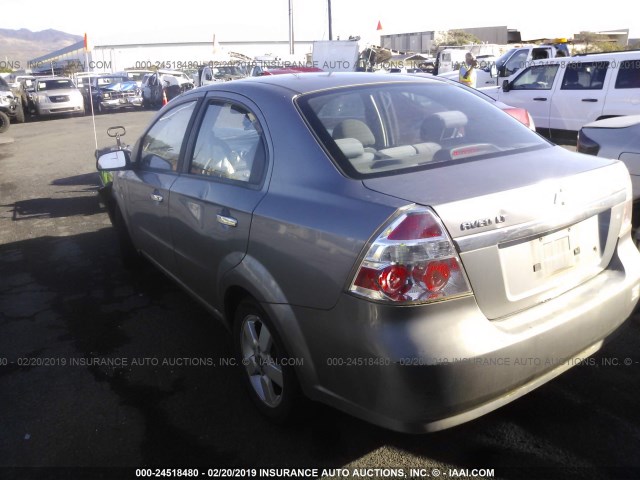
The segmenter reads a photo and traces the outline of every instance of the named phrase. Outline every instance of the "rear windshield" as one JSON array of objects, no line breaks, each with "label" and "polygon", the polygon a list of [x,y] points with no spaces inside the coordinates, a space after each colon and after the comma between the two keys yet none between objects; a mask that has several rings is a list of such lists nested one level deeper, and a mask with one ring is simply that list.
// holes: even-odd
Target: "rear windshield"
[{"label": "rear windshield", "polygon": [[299,107],[318,139],[346,174],[358,178],[404,172],[408,169],[422,169],[459,161],[479,160],[488,156],[504,155],[549,146],[547,142],[487,100],[456,86],[439,83],[398,83],[341,88],[304,95],[296,99]]}]

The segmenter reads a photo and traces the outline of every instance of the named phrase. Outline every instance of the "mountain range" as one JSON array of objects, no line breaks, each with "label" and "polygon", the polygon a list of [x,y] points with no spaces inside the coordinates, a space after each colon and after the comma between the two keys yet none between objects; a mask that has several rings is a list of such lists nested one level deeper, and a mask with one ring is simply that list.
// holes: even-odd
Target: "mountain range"
[{"label": "mountain range", "polygon": [[81,41],[84,37],[50,29],[35,32],[23,28],[18,30],[6,29],[0,28],[0,67],[10,68],[16,70],[22,69],[26,68],[28,60],[30,60]]}]

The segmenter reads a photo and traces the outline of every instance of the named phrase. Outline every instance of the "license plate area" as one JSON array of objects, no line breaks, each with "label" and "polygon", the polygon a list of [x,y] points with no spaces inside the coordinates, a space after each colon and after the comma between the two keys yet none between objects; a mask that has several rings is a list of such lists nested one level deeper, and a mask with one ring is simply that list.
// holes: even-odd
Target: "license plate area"
[{"label": "license plate area", "polygon": [[504,284],[509,300],[514,301],[552,289],[568,289],[597,274],[602,269],[600,265],[602,252],[597,215],[588,219],[571,226],[533,238],[529,238],[499,246],[499,254]]}]

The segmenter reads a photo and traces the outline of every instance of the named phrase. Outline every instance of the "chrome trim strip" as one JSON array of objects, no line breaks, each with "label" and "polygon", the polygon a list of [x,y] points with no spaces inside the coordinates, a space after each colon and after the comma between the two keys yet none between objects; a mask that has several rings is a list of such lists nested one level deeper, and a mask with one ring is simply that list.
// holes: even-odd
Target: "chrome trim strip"
[{"label": "chrome trim strip", "polygon": [[501,244],[507,242],[515,241],[530,237],[534,237],[555,230],[573,225],[612,208],[626,200],[626,190],[621,190],[606,198],[598,200],[578,210],[569,209],[552,220],[534,221],[483,232],[453,239],[457,249],[461,253]]}]

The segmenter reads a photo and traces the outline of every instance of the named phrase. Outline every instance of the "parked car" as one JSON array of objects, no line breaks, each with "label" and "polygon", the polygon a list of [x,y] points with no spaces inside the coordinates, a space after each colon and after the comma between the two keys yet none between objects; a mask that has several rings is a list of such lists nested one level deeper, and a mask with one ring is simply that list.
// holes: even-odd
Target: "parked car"
[{"label": "parked car", "polygon": [[132,69],[131,70],[127,70],[120,72],[116,72],[116,75],[125,75],[131,80],[136,82],[138,87],[142,88],[142,83],[145,76],[154,72],[150,70]]},{"label": "parked car", "polygon": [[321,68],[291,65],[284,66],[272,65],[267,66],[259,65],[254,65],[249,73],[249,76],[261,76],[276,75],[298,73],[315,73],[324,71]]},{"label": "parked car", "polygon": [[142,87],[143,105],[148,108],[161,106],[163,102],[163,96],[166,96],[167,101],[171,100],[181,94],[194,88],[194,81],[184,73],[177,71],[161,70],[144,76],[142,83]]},{"label": "parked car", "polygon": [[29,75],[19,75],[14,77],[13,83],[9,85],[15,97],[19,99],[21,107],[21,111],[17,111],[16,120],[19,123],[23,123],[26,119],[25,113],[30,111],[30,107],[29,98],[30,94],[34,89],[34,82],[36,77]]},{"label": "parked car", "polygon": [[62,77],[40,77],[36,79],[34,92],[31,95],[31,100],[36,114],[40,116],[63,114],[71,114],[84,115],[85,110],[83,97],[80,91],[70,79]]},{"label": "parked car", "polygon": [[640,114],[638,115],[624,116],[605,119],[589,123],[583,126],[578,135],[577,144],[577,151],[582,153],[620,160],[624,162],[630,174],[632,183],[634,203],[633,226],[636,233],[636,238],[640,237],[640,189]]},{"label": "parked car", "polygon": [[212,83],[236,80],[246,77],[246,75],[240,67],[232,65],[212,66],[204,65],[199,68],[196,74],[197,81],[196,82],[197,86],[204,86]]},{"label": "parked car", "polygon": [[136,82],[126,75],[97,75],[95,76],[83,77],[81,87],[84,98],[87,112],[91,110],[93,103],[93,108],[94,112],[100,114],[108,111],[129,108],[142,108],[143,100],[141,91]]},{"label": "parked car", "polygon": [[526,108],[534,119],[539,132],[553,139],[575,138],[581,127],[587,123],[612,116],[631,115],[640,113],[640,51],[629,51],[598,54],[592,54],[538,61],[506,80],[503,86],[481,89],[487,94],[512,106]]},{"label": "parked car", "polygon": [[9,129],[11,118],[18,122],[24,122],[24,113],[19,98],[16,97],[7,83],[1,76],[0,79],[0,133],[3,133]]},{"label": "parked car", "polygon": [[550,143],[479,96],[447,82],[407,75],[311,74],[262,77],[198,88],[172,101],[158,113],[131,151],[112,151],[97,158],[98,170],[115,172],[110,207],[125,259],[132,260],[140,252],[200,301],[230,330],[236,355],[248,392],[260,411],[278,421],[288,417],[300,400],[300,393],[387,428],[410,432],[434,431],[466,422],[526,394],[595,352],[632,312],[640,294],[640,255],[631,238],[631,185],[626,168],[619,161],[580,155]]}]

